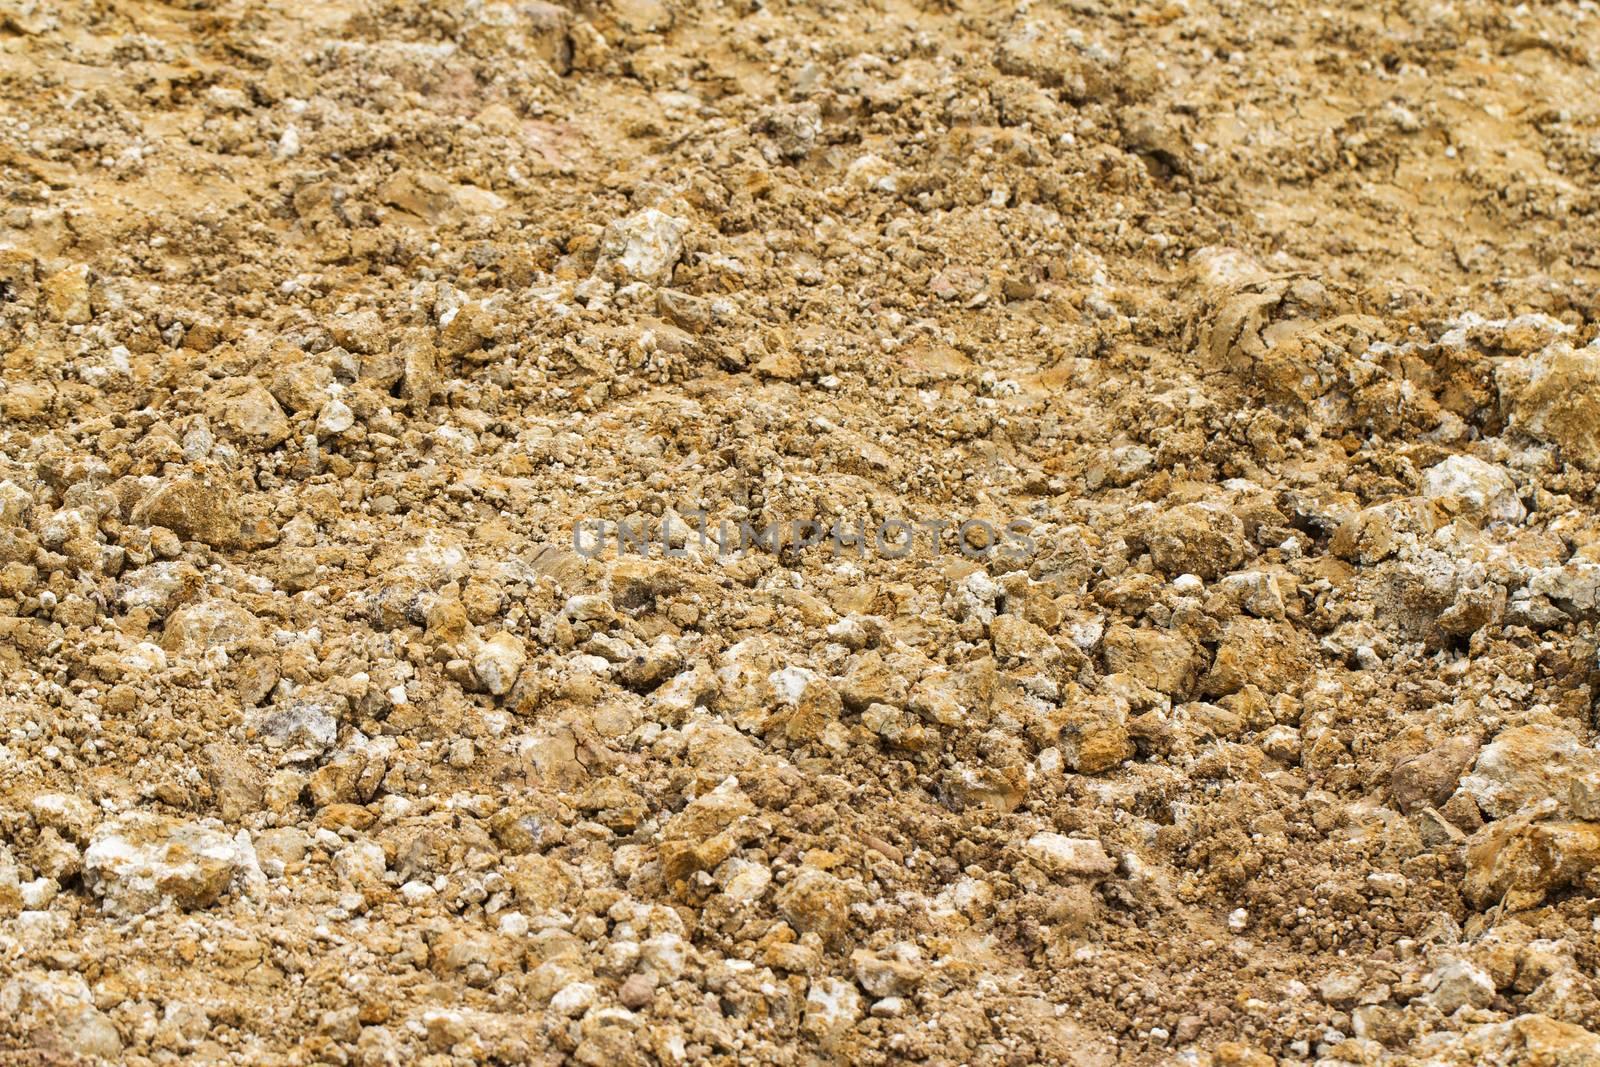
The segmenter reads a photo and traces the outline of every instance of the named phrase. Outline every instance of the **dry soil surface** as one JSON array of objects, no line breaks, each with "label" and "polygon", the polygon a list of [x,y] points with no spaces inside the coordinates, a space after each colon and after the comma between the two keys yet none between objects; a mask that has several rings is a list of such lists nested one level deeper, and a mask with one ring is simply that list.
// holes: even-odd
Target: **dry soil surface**
[{"label": "dry soil surface", "polygon": [[1600,1063],[1600,749],[1594,745],[1600,581],[1600,13],[1592,3],[838,0],[331,0],[0,0],[0,1047],[0,1064],[972,1064]]}]

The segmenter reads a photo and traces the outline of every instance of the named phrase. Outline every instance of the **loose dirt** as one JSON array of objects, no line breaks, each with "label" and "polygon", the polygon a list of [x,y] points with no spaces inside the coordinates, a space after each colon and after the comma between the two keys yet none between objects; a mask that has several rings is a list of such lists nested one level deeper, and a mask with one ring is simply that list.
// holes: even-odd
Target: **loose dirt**
[{"label": "loose dirt", "polygon": [[1600,611],[1599,16],[1589,3],[1317,4],[676,0],[265,3],[0,0],[0,1047],[0,1063],[471,1064],[1600,1063],[1600,761],[1594,708]]}]

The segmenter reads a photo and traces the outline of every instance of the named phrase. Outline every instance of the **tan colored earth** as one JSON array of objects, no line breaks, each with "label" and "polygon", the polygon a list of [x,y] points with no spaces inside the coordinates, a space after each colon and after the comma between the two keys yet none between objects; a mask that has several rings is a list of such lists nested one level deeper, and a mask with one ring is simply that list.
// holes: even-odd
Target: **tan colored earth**
[{"label": "tan colored earth", "polygon": [[1600,1064],[1600,660],[1600,15],[1591,3],[1310,3],[685,0],[0,0],[0,1064],[452,1065]]}]

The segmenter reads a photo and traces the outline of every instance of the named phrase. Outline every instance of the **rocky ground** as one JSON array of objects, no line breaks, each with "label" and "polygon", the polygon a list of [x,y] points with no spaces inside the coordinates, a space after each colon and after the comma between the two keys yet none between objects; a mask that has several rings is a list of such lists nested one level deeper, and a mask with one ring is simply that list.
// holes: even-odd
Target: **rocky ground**
[{"label": "rocky ground", "polygon": [[[1600,660],[1600,218],[1600,12],[1585,2],[1338,5],[1052,0],[603,0],[565,5],[460,0],[0,0],[0,1064],[954,1064],[1600,1063],[1600,1024]],[[651,533],[649,554],[572,540],[579,519]],[[913,551],[879,551],[874,532],[915,518]],[[801,536],[743,544],[769,523]]]}]

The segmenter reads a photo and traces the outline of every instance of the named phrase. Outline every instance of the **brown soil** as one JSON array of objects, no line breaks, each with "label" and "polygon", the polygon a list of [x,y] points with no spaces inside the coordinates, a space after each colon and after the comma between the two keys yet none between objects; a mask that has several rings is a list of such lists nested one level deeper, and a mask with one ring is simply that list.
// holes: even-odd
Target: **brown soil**
[{"label": "brown soil", "polygon": [[[1600,605],[1599,19],[1580,4],[1304,4],[711,0],[211,2],[0,0],[0,1049],[0,1063],[653,1064],[1600,1063],[1600,760],[1594,711]],[[930,520],[901,559],[871,543],[897,520]],[[617,523],[652,537],[649,553],[618,552]],[[583,519],[611,534],[599,556],[572,535]],[[773,522],[792,543],[739,546]]]}]

